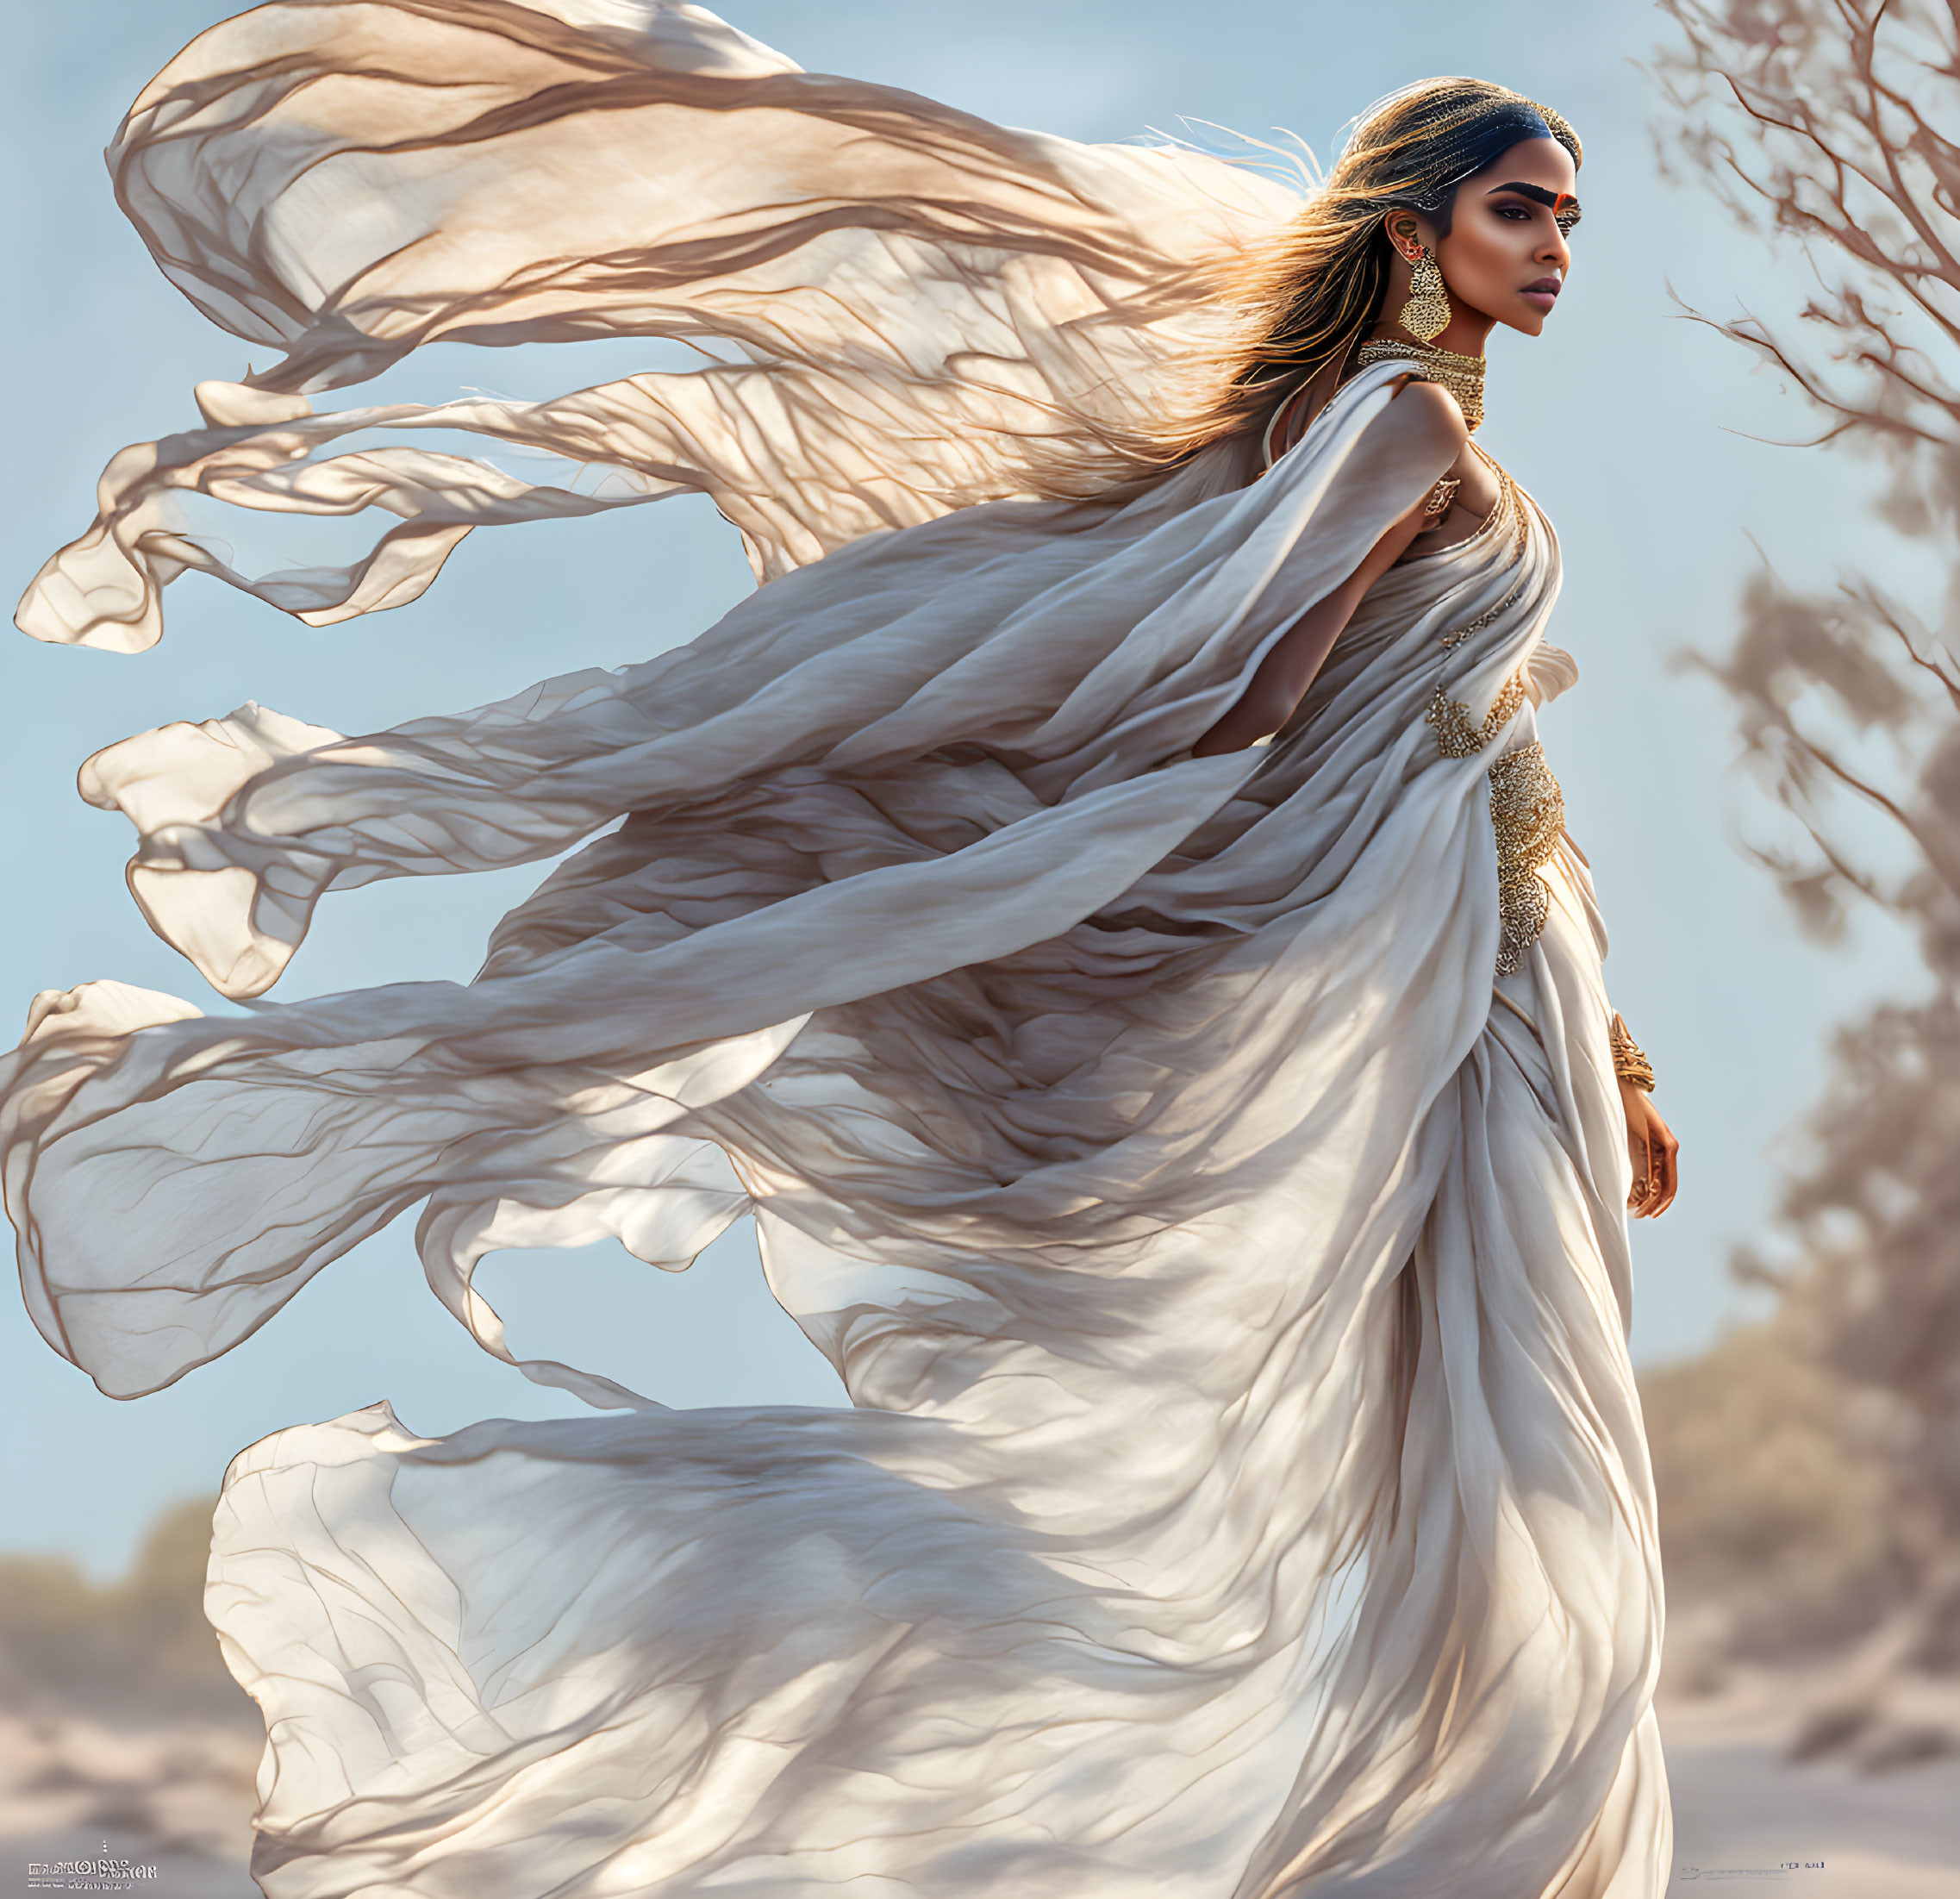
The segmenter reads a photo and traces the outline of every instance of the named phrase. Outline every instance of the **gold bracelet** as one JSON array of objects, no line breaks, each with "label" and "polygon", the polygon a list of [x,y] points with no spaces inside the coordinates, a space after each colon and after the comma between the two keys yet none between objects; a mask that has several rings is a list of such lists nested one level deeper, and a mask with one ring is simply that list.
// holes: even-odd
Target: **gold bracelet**
[{"label": "gold bracelet", "polygon": [[1655,1071],[1650,1060],[1632,1036],[1621,1015],[1615,1011],[1609,1029],[1609,1040],[1615,1073],[1618,1078],[1645,1091],[1651,1093],[1656,1086]]}]

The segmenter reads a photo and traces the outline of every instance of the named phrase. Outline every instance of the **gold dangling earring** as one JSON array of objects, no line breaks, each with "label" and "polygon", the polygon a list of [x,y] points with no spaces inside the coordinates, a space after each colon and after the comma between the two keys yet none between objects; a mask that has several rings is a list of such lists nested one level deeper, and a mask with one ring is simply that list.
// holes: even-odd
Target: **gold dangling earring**
[{"label": "gold dangling earring", "polygon": [[1413,260],[1409,298],[1402,306],[1398,321],[1406,331],[1428,344],[1449,326],[1451,312],[1443,275],[1426,247],[1419,246],[1417,257]]}]

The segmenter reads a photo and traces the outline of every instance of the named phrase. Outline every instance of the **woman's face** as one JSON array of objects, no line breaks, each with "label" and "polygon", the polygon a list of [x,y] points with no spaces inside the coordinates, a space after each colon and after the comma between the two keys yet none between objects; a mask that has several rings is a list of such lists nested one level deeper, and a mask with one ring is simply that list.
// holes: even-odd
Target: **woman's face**
[{"label": "woman's face", "polygon": [[1449,234],[1435,245],[1435,255],[1448,289],[1460,303],[1498,322],[1533,337],[1540,334],[1570,267],[1568,233],[1578,219],[1575,164],[1564,147],[1549,137],[1521,141],[1460,184],[1454,197]]}]

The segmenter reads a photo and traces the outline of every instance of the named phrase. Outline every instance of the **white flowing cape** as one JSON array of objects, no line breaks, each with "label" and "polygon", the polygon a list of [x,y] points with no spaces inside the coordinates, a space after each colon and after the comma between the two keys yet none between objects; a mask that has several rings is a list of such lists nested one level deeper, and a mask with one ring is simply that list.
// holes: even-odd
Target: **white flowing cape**
[{"label": "white flowing cape", "polygon": [[[1651,1708],[1661,1602],[1651,1486],[1627,1353],[1626,1160],[1589,879],[1562,847],[1544,936],[1494,993],[1499,921],[1488,765],[1535,734],[1528,703],[1451,759],[1423,715],[1439,684],[1478,721],[1521,669],[1543,700],[1570,677],[1541,634],[1557,589],[1556,545],[1530,505],[1375,587],[1289,729],[1268,750],[1189,756],[1272,642],[1440,472],[1395,450],[1388,371],[1357,377],[1269,476],[1229,444],[1127,498],[1070,505],[1025,498],[1045,456],[1087,455],[1160,397],[1204,327],[1192,260],[1290,215],[1285,192],[1193,153],[1070,145],[794,66],[697,9],[642,0],[288,0],[213,28],[145,91],[111,154],[122,199],[168,273],[219,323],[288,353],[251,385],[204,385],[205,427],[117,456],[96,528],[48,564],[21,614],[28,632],[132,650],[157,637],[160,587],[195,565],[321,622],[413,598],[468,528],[701,489],[742,529],[766,585],[690,647],[643,665],[557,678],[503,703],[353,739],[257,708],[125,740],[84,767],[84,793],[138,827],[132,886],[154,927],[232,996],[273,984],[330,889],[573,854],[501,924],[474,983],[406,984],[222,1018],[112,983],[42,997],[4,1077],[5,1184],[30,1308],[48,1340],[118,1396],[152,1391],[243,1340],[322,1265],[411,1206],[431,1285],[490,1351],[512,1356],[471,1274],[488,1251],[618,1238],[669,1268],[752,1212],[773,1290],[843,1376],[853,1409],[675,1412],[567,1365],[521,1366],[623,1415],[411,1435],[385,1407],[271,1437],[235,1460],[217,1516],[208,1607],[269,1728],[254,1871],[273,1899],[571,1899],[596,1895],[1276,1899],[1276,1895],[1653,1899],[1666,1883],[1667,1800]],[[434,338],[500,342],[625,334],[711,340],[718,359],[559,399],[313,413],[301,391],[356,380]],[[182,532],[173,497],[193,487],[251,507],[400,517],[356,567],[247,580]],[[620,472],[612,501],[523,484],[467,458],[347,438],[428,425],[562,449]]]}]

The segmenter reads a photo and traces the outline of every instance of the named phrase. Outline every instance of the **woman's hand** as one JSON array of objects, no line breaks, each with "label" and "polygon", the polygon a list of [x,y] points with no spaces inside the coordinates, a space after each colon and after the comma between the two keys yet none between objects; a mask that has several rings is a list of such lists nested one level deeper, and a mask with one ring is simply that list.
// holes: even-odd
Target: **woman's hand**
[{"label": "woman's hand", "polygon": [[1627,1208],[1634,1218],[1653,1217],[1665,1211],[1674,1200],[1677,1187],[1677,1140],[1645,1090],[1621,1078],[1619,1084],[1626,1124],[1634,1178]]}]

